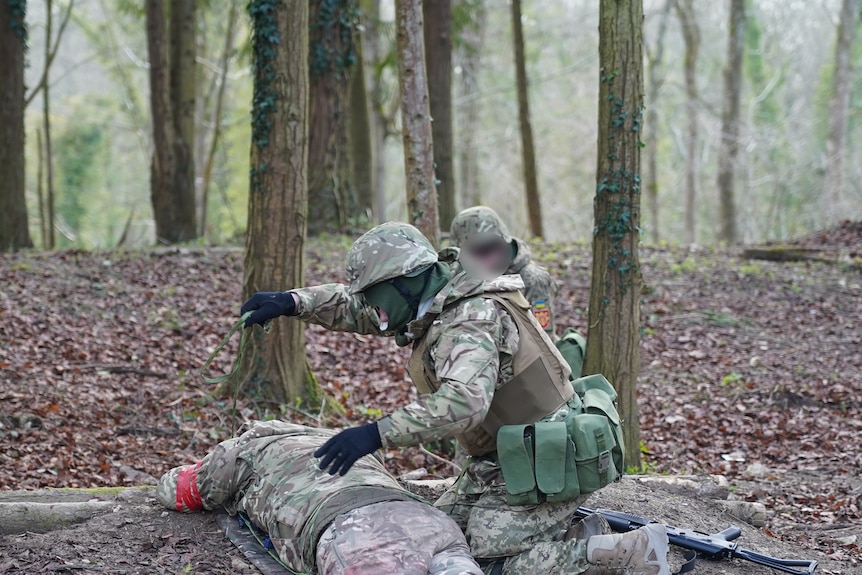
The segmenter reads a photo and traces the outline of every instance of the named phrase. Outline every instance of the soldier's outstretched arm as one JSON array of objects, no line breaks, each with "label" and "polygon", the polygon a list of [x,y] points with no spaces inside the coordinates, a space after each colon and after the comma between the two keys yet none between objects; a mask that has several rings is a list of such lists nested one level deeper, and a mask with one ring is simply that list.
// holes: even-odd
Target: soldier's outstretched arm
[{"label": "soldier's outstretched arm", "polygon": [[296,318],[306,322],[320,325],[329,330],[351,332],[363,334],[386,335],[390,332],[382,332],[379,328],[379,318],[374,307],[368,305],[362,295],[350,295],[346,285],[333,283],[293,290],[290,292],[298,296],[299,302],[296,311]]},{"label": "soldier's outstretched arm", "polygon": [[241,314],[251,313],[245,320],[245,327],[250,327],[256,324],[263,325],[268,321],[281,316],[293,317],[306,322],[320,325],[331,330],[380,335],[379,320],[376,309],[368,305],[363,297],[349,294],[345,285],[333,283],[281,292],[257,292],[242,305]]}]

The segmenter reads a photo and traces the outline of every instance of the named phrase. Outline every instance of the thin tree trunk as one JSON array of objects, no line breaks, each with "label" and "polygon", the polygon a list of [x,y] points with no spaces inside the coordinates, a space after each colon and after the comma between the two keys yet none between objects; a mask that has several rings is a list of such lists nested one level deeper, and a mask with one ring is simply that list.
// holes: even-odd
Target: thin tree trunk
[{"label": "thin tree trunk", "polygon": [[620,0],[600,2],[599,45],[599,102],[597,184],[594,207],[593,259],[589,314],[589,329],[583,374],[603,373],[618,391],[620,414],[624,422],[625,453],[628,466],[638,466],[640,459],[639,416],[636,398],[636,385],[640,367],[639,345],[640,335],[640,303],[642,280],[638,254],[640,215],[640,132],[643,113],[642,0]]},{"label": "thin tree trunk", "polygon": [[371,219],[374,200],[374,194],[372,178],[374,161],[371,128],[365,77],[365,69],[362,44],[362,39],[358,35],[354,43],[359,53],[350,81],[349,96],[350,105],[349,120],[349,153],[351,172],[351,180],[356,193],[356,197],[359,213]]},{"label": "thin tree trunk", "polygon": [[36,129],[37,155],[37,192],[39,216],[40,228],[40,237],[43,249],[47,251],[48,237],[48,231],[46,213],[44,183],[44,157],[41,130]]},{"label": "thin tree trunk", "polygon": [[462,120],[458,122],[461,147],[459,157],[460,180],[457,187],[461,190],[462,200],[465,206],[474,206],[482,203],[478,155],[478,148],[476,136],[479,126],[479,77],[487,14],[484,0],[479,0],[473,4],[475,10],[472,20],[462,32],[461,80],[459,84],[461,108],[463,109]]},{"label": "thin tree trunk", "polygon": [[851,58],[854,37],[859,10],[858,0],[843,0],[838,24],[832,94],[830,99],[828,133],[826,144],[826,158],[827,162],[822,195],[822,210],[824,222],[828,225],[836,224],[849,213],[844,187],[844,168],[847,143],[847,128],[849,115],[852,80],[852,65]]},{"label": "thin tree trunk", "polygon": [[48,28],[52,28],[53,20],[50,8],[46,19],[52,21],[46,24],[46,48],[44,65],[42,73],[39,80],[36,85],[26,97],[24,104],[25,108],[28,106],[38,93],[44,89],[48,82],[48,78],[49,72],[58,51],[60,42],[70,19],[74,4],[74,0],[70,0],[68,4],[52,46],[51,45],[51,35],[47,34]]},{"label": "thin tree trunk", "polygon": [[219,63],[219,82],[214,109],[212,114],[211,121],[213,128],[202,176],[201,212],[199,231],[200,235],[206,239],[207,212],[208,206],[209,190],[212,178],[215,157],[221,135],[222,121],[222,113],[229,66],[235,38],[235,30],[239,12],[236,3],[231,1],[229,11],[225,41]]},{"label": "thin tree trunk", "polygon": [[46,185],[47,197],[48,223],[48,242],[47,249],[51,250],[55,248],[55,198],[53,164],[50,113],[50,85],[49,76],[52,28],[53,19],[52,15],[53,9],[52,0],[46,0],[45,54],[45,69],[44,74],[45,82],[42,88],[43,108],[43,129],[45,136]]},{"label": "thin tree trunk", "polygon": [[434,184],[434,167],[432,134],[422,26],[422,15],[421,0],[396,0],[396,17],[399,82],[402,105],[402,129],[404,148],[408,220],[426,236],[434,246],[439,246],[439,223],[436,191]]},{"label": "thin tree trunk", "polygon": [[367,32],[364,36],[366,43],[367,51],[363,51],[363,55],[368,57],[365,62],[368,71],[371,87],[370,100],[373,156],[374,160],[374,168],[372,173],[374,200],[373,204],[374,220],[378,223],[385,222],[387,209],[385,182],[385,142],[387,135],[387,128],[386,119],[383,113],[383,89],[382,80],[378,68],[383,57],[380,38],[380,0],[369,0],[368,16],[365,21]]},{"label": "thin tree trunk", "polygon": [[[253,32],[252,43],[254,78],[248,232],[245,252],[243,292],[245,299],[258,291],[281,290],[304,284],[304,248],[306,232],[308,158],[307,153],[309,89],[308,61],[308,0],[283,0],[274,4],[269,0],[252,0],[248,6]],[[309,370],[304,349],[304,323],[288,318],[281,318],[273,322],[270,334],[254,327],[242,371],[246,394],[293,404],[298,401],[305,405],[316,400],[318,391]]]},{"label": "thin tree trunk", "polygon": [[661,12],[654,54],[648,54],[648,82],[646,108],[645,140],[647,160],[647,168],[646,185],[649,216],[649,229],[653,242],[658,243],[661,238],[659,217],[657,152],[658,112],[658,105],[660,90],[664,80],[659,74],[662,67],[666,32],[670,13],[674,0],[666,0]]},{"label": "thin tree trunk", "polygon": [[522,156],[524,179],[531,234],[536,237],[544,237],[541,207],[538,186],[538,178],[528,100],[528,84],[526,69],[520,0],[511,0],[511,5],[517,86],[519,117],[522,145]]},{"label": "thin tree trunk", "polygon": [[0,162],[3,172],[0,182],[0,252],[34,247],[29,233],[25,191],[25,176],[24,87],[24,54],[27,32],[25,18],[25,6],[0,1],[0,136],[2,140],[0,147]]},{"label": "thin tree trunk", "polygon": [[432,123],[433,150],[440,226],[442,230],[448,231],[451,222],[457,214],[456,203],[453,152],[452,90],[452,9],[451,0],[423,0],[422,5],[424,22],[423,27],[429,94],[429,100]]},{"label": "thin tree trunk", "polygon": [[738,152],[741,90],[745,32],[745,0],[731,0],[729,20],[727,59],[724,75],[724,94],[722,108],[722,134],[718,160],[718,168],[717,185],[719,193],[720,217],[720,228],[719,239],[729,245],[738,242],[737,219],[735,200],[735,174]]},{"label": "thin tree trunk", "polygon": [[690,245],[696,242],[696,209],[698,166],[698,95],[696,69],[700,40],[700,34],[694,11],[693,0],[677,0],[676,8],[682,28],[685,45],[684,72],[685,79],[687,128],[685,168],[685,219],[684,238],[686,243]]},{"label": "thin tree trunk", "polygon": [[349,166],[346,171],[348,150],[343,146],[346,142],[349,82],[352,63],[356,56],[353,44],[353,19],[356,9],[356,0],[309,0],[310,108],[308,154],[308,233],[314,235],[324,231],[338,229],[346,223],[352,205]]},{"label": "thin tree trunk", "polygon": [[176,162],[173,189],[175,241],[187,241],[197,237],[195,194],[195,164],[194,160],[195,126],[195,111],[197,86],[196,75],[196,0],[171,0],[170,25],[170,55],[168,59],[170,71],[170,111],[173,117],[176,140],[173,144]]}]

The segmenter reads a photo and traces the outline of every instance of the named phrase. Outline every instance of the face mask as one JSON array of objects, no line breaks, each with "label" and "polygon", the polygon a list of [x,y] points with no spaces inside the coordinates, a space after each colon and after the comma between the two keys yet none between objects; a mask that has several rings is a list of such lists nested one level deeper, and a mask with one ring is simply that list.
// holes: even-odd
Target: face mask
[{"label": "face mask", "polygon": [[388,323],[380,326],[382,330],[391,330],[400,331],[411,321],[417,317],[418,309],[421,302],[433,297],[448,283],[450,274],[447,266],[438,263],[431,266],[414,277],[402,276],[372,285],[363,292],[368,303],[383,310],[388,317]]},{"label": "face mask", "polygon": [[388,322],[380,325],[381,330],[399,330],[407,325],[413,318],[415,314],[403,297],[399,294],[397,290],[390,280],[378,283],[371,286],[364,291],[365,299],[370,305],[382,309],[388,317]]}]

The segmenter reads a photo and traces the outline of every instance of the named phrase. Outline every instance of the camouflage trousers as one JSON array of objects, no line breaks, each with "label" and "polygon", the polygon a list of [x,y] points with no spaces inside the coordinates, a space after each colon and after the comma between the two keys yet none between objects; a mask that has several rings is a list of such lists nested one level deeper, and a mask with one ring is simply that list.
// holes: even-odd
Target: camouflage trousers
[{"label": "camouflage trousers", "polygon": [[482,571],[472,557],[460,529],[452,520],[439,510],[422,503],[410,501],[381,502],[359,508],[338,516],[323,533],[317,545],[317,566],[319,575],[363,575],[370,574],[401,575],[481,575]]},{"label": "camouflage trousers", "polygon": [[498,464],[493,460],[482,459],[471,462],[462,478],[436,501],[434,506],[448,514],[465,532],[472,555],[484,565],[494,560],[504,560],[503,575],[521,575],[529,573],[579,574],[590,568],[586,558],[586,539],[566,539],[566,532],[572,524],[577,507],[583,504],[588,495],[569,502],[519,506],[508,505],[505,498],[505,486]]}]

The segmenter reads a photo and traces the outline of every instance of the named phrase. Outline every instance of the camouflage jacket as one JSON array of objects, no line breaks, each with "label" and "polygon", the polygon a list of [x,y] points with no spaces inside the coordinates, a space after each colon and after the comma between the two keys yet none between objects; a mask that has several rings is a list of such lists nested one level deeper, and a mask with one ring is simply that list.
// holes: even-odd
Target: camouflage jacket
[{"label": "camouflage jacket", "polygon": [[[436,392],[421,396],[410,404],[394,411],[379,421],[378,426],[383,444],[388,447],[412,445],[453,437],[478,427],[487,413],[496,388],[513,377],[512,359],[519,347],[519,335],[514,320],[501,304],[480,296],[484,293],[523,290],[523,283],[518,276],[506,275],[486,283],[467,275],[455,259],[458,250],[450,248],[441,252],[441,260],[449,264],[452,275],[450,282],[438,293],[426,315],[407,324],[407,337],[413,341],[428,337],[428,343],[423,360],[426,365],[433,365],[441,386]],[[393,332],[381,333],[378,327],[376,311],[367,305],[362,295],[349,295],[345,286],[339,283],[293,290],[299,297],[299,319],[333,330],[394,336]]]},{"label": "camouflage jacket", "polygon": [[524,241],[517,238],[512,238],[517,244],[517,255],[508,269],[506,273],[520,275],[525,287],[523,293],[531,305],[533,313],[539,323],[552,339],[556,341],[555,329],[554,304],[557,291],[557,284],[546,269],[532,262],[530,249]]},{"label": "camouflage jacket", "polygon": [[315,547],[320,534],[336,516],[356,508],[383,501],[416,499],[409,492],[403,489],[376,458],[369,456],[361,457],[346,475],[332,475],[320,470],[312,453],[336,432],[312,428],[280,421],[250,421],[240,428],[239,437],[223,442],[204,458],[197,473],[197,486],[205,508],[211,510],[224,506],[230,514],[245,512],[257,526],[267,531],[280,558],[293,570],[300,573],[314,572]]}]

